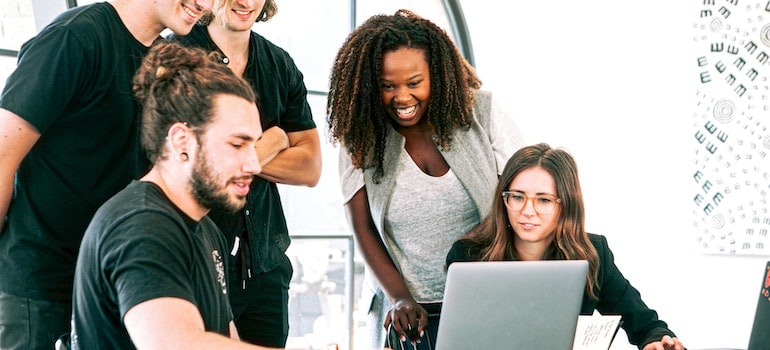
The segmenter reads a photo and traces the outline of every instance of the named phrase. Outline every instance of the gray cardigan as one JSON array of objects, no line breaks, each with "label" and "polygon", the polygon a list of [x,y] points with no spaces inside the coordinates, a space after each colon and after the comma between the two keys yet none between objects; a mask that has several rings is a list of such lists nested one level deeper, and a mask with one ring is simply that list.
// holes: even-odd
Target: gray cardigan
[{"label": "gray cardigan", "polygon": [[[482,219],[488,212],[491,205],[493,191],[497,184],[498,176],[508,159],[522,144],[520,133],[512,119],[493,103],[491,93],[484,91],[476,91],[476,103],[474,107],[474,120],[469,129],[459,129],[454,131],[451,145],[448,149],[440,150],[442,155],[467,191],[474,202]],[[343,200],[346,204],[358,190],[365,186],[372,217],[382,240],[386,210],[395,186],[395,180],[400,170],[400,156],[409,156],[401,151],[406,143],[404,137],[391,128],[388,133],[383,163],[384,172],[378,183],[373,183],[374,168],[354,169],[345,146],[341,147],[339,165]],[[373,276],[367,269],[365,276],[360,306],[369,308],[369,313],[379,319],[384,320],[384,313],[391,307]],[[399,262],[394,259],[391,248],[386,245],[387,251],[399,271]],[[384,329],[382,335],[373,340],[376,344],[384,344]]]}]

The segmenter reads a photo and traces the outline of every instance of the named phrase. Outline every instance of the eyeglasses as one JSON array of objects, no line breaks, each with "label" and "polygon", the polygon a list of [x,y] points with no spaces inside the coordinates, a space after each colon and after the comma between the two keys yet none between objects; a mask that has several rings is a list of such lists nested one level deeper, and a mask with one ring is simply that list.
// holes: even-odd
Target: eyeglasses
[{"label": "eyeglasses", "polygon": [[545,194],[530,197],[521,192],[513,191],[503,191],[502,193],[503,201],[508,208],[515,211],[519,211],[523,210],[527,203],[532,200],[535,211],[539,214],[545,215],[553,212],[557,204],[561,203],[561,200],[553,195]]}]

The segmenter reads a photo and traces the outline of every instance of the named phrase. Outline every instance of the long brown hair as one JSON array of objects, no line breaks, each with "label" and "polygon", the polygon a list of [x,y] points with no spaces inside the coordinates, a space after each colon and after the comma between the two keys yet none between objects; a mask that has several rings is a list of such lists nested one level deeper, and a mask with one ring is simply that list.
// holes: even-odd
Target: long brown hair
[{"label": "long brown hair", "polygon": [[402,8],[393,15],[375,15],[350,33],[337,55],[332,69],[327,104],[327,121],[332,141],[342,143],[347,149],[355,168],[375,167],[374,179],[379,178],[383,173],[382,165],[389,120],[380,96],[380,79],[382,72],[382,59],[384,54],[404,47],[422,51],[429,66],[431,97],[427,110],[426,118],[435,131],[437,144],[441,147],[448,148],[451,142],[451,134],[457,127],[467,127],[471,124],[474,99],[473,89],[478,89],[481,83],[472,67],[463,57],[445,31],[432,22]]},{"label": "long brown hair", "polygon": [[597,298],[599,260],[598,255],[585,230],[584,221],[585,217],[582,192],[579,181],[577,167],[573,157],[565,150],[552,148],[547,144],[542,143],[521,148],[508,161],[496,187],[491,211],[478,227],[462,238],[469,244],[469,251],[478,252],[481,261],[518,260],[514,244],[514,232],[510,225],[507,210],[503,201],[502,192],[507,190],[518,174],[525,170],[536,167],[543,169],[552,176],[556,185],[556,196],[561,200],[558,219],[554,232],[554,239],[543,258],[547,260],[587,260],[589,264],[589,273],[587,277],[586,292],[592,298]]}]

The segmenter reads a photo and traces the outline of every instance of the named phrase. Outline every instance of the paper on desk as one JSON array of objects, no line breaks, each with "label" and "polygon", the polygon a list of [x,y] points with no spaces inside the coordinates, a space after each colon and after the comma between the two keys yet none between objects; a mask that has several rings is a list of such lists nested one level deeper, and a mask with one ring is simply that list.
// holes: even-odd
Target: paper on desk
[{"label": "paper on desk", "polygon": [[621,315],[605,315],[595,314],[593,315],[583,315],[579,316],[573,346],[573,350],[608,350],[612,342],[620,324],[621,319]]}]

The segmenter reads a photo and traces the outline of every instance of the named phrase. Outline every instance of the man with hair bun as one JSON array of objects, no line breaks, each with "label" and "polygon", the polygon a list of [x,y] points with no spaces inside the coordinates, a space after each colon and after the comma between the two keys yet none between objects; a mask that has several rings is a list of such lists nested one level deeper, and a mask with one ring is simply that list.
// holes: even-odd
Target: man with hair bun
[{"label": "man with hair bun", "polygon": [[263,167],[263,172],[254,177],[245,208],[235,213],[213,210],[209,215],[226,236],[231,249],[228,255],[229,281],[232,286],[230,299],[239,333],[244,340],[254,344],[280,347],[285,346],[289,332],[288,311],[289,287],[293,272],[292,265],[285,253],[290,244],[290,237],[280,195],[277,184],[314,187],[318,182],[321,172],[321,159],[320,140],[307,99],[307,91],[302,74],[287,51],[252,30],[254,24],[270,20],[277,12],[276,0],[220,0],[215,3],[210,14],[186,36],[173,36],[175,40],[222,54],[222,63],[251,83],[260,99],[261,124],[264,132],[255,149]]},{"label": "man with hair bun", "polygon": [[134,79],[134,91],[143,108],[140,140],[152,164],[150,171],[139,180],[133,181],[99,208],[84,235],[75,275],[71,340],[73,349],[242,349],[262,348],[238,341],[228,301],[224,258],[228,251],[224,236],[206,215],[212,207],[233,212],[244,206],[252,177],[262,171],[254,147],[262,132],[254,93],[248,83],[217,62],[216,54],[171,43],[158,43],[147,55]]},{"label": "man with hair bun", "polygon": [[131,181],[146,172],[148,163],[138,143],[139,111],[131,90],[131,80],[142,58],[165,28],[180,35],[189,32],[198,19],[212,7],[212,0],[111,0],[73,8],[61,14],[20,48],[17,67],[9,76],[0,97],[0,272],[0,350],[51,349],[57,337],[70,332],[70,323],[73,275],[80,242],[87,225],[97,208]]}]

